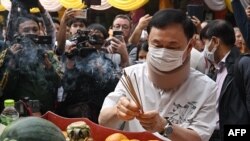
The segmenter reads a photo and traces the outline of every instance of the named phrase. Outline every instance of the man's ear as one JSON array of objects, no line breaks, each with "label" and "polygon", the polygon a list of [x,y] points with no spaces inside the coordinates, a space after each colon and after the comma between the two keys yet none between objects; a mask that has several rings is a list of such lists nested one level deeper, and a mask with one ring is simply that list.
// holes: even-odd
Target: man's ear
[{"label": "man's ear", "polygon": [[213,46],[218,47],[220,44],[220,39],[214,36],[213,35],[211,39],[213,43]]},{"label": "man's ear", "polygon": [[195,39],[193,38],[191,38],[188,45],[187,50],[188,53],[190,53],[195,44]]}]

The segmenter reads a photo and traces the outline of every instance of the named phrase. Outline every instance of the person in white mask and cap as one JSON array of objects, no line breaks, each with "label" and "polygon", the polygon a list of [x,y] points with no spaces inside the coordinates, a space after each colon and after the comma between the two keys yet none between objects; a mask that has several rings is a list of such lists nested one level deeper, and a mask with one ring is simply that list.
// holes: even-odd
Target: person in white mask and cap
[{"label": "person in white mask and cap", "polygon": [[[134,132],[147,131],[151,132],[155,135],[163,140],[186,141],[207,141],[213,132],[218,118],[216,114],[216,83],[200,72],[195,70],[190,67],[190,54],[193,44],[194,26],[192,22],[184,13],[179,10],[173,9],[166,9],[156,12],[149,25],[149,36],[148,40],[149,46],[146,63],[135,65],[125,68],[125,72],[115,90],[106,97],[101,110],[99,118],[99,124],[116,129],[121,129]],[[133,86],[136,94],[139,100],[135,100],[129,93],[130,90],[127,90]],[[130,78],[131,84],[128,88],[123,81],[128,81]]]}]

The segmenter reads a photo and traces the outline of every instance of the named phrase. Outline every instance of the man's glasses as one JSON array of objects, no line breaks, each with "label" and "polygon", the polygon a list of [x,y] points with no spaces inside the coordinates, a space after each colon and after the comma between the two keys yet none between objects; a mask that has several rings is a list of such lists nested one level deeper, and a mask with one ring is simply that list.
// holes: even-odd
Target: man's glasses
[{"label": "man's glasses", "polygon": [[122,28],[123,29],[127,30],[128,28],[129,30],[129,26],[127,25],[122,25],[116,24],[118,25],[113,25],[113,29],[117,30]]}]

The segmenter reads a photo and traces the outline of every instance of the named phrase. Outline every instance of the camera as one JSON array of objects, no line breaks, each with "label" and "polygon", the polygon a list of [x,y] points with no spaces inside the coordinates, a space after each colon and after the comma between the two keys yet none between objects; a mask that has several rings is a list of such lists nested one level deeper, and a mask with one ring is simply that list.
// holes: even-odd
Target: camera
[{"label": "camera", "polygon": [[24,6],[25,8],[30,9],[36,7],[38,7],[39,3],[39,0],[28,0],[30,1],[24,0],[17,0],[19,3],[20,4]]},{"label": "camera", "polygon": [[50,36],[40,36],[33,34],[28,34],[24,35],[18,35],[14,37],[14,42],[19,43],[26,40],[30,40],[37,44],[51,44],[52,42],[52,37]]},{"label": "camera", "polygon": [[84,57],[90,53],[96,51],[96,49],[91,46],[102,45],[103,45],[104,41],[104,39],[103,38],[99,36],[94,34],[92,35],[88,34],[91,32],[87,30],[78,30],[76,34],[70,38],[70,41],[74,42],[76,45],[77,50],[74,51],[70,53],[66,53],[66,55],[68,58],[72,58],[73,56],[78,55],[82,57]]},{"label": "camera", "polygon": [[70,37],[70,41],[75,42],[78,49],[85,48],[89,46],[88,44],[95,45],[102,45],[104,43],[104,39],[101,37],[94,34],[95,35],[90,35],[89,33],[91,32],[87,30],[78,30],[76,34],[71,38]]}]

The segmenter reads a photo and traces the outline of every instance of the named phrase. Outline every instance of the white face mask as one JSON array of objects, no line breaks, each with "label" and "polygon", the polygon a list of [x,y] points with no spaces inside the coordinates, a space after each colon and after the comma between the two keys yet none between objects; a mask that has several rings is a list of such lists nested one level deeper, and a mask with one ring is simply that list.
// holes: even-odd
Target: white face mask
[{"label": "white face mask", "polygon": [[152,65],[159,70],[162,71],[166,72],[171,71],[179,67],[183,64],[184,60],[183,61],[183,56],[188,47],[188,46],[182,51],[178,51],[170,49],[164,48],[159,48],[152,46],[154,45],[149,45],[149,52],[148,52],[150,60],[149,58],[149,60]]},{"label": "white face mask", "polygon": [[217,49],[217,47],[213,47],[213,48],[210,52],[208,49],[212,42],[212,40],[207,44],[205,44],[204,51],[204,57],[211,61],[211,62],[215,62],[214,58],[214,54]]}]

